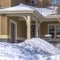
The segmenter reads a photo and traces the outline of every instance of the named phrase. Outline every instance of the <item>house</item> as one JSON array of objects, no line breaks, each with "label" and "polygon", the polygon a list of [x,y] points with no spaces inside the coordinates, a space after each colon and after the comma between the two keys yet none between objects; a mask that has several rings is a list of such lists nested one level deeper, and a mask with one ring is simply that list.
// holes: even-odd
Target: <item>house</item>
[{"label": "house", "polygon": [[[0,8],[1,6],[0,13],[0,41],[7,42],[13,42],[11,43],[16,42],[21,42],[25,40],[26,39],[34,38],[37,37],[45,39],[49,42],[54,44],[57,45],[55,44],[59,45],[60,43],[60,20],[59,17],[60,19],[59,11],[60,11],[58,8],[58,13],[54,15],[55,14],[50,15],[45,17],[38,13],[36,10],[29,8],[30,4],[32,6],[40,7],[39,8],[45,7],[45,8],[50,6],[51,7],[50,5],[52,5],[50,1],[49,3],[48,0],[5,0],[7,1],[3,0],[0,0]],[[23,5],[24,10],[20,9],[18,4],[20,4],[21,9],[22,8],[20,3],[23,3],[28,5],[24,7]],[[51,35],[51,39],[46,39],[46,34],[50,34]],[[18,7],[16,10],[17,5]],[[15,7],[12,7],[13,6]],[[2,9],[3,8],[5,9]]]}]

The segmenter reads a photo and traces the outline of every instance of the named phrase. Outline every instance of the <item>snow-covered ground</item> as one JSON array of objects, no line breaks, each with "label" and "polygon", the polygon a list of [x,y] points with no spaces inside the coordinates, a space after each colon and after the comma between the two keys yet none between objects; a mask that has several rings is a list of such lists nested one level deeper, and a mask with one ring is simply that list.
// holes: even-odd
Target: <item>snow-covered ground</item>
[{"label": "snow-covered ground", "polygon": [[24,41],[25,42],[20,43],[16,43],[12,44],[14,43],[0,42],[0,60],[60,60],[60,51],[52,45],[42,39],[38,38],[32,38],[32,39]]}]

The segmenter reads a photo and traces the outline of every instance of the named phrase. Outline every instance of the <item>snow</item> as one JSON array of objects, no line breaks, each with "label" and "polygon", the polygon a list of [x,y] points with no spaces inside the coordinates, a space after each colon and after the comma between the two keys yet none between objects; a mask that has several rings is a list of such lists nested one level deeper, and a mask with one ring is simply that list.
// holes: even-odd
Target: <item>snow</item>
[{"label": "snow", "polygon": [[[39,38],[32,38],[32,39],[24,41],[25,42],[21,43],[22,46],[29,47],[27,48],[33,49],[33,47],[39,48],[49,53],[53,54],[57,54],[58,53],[59,54],[57,47],[56,49],[55,47],[44,40]],[[32,48],[30,48],[30,47],[31,47]]]},{"label": "snow", "polygon": [[19,43],[10,43],[4,42],[0,42],[0,60],[60,60],[60,53],[59,55],[60,51],[59,50],[47,42],[42,39],[38,38],[32,38],[32,39],[24,41],[25,42]]},{"label": "snow", "polygon": [[6,8],[2,9],[0,9],[0,10],[5,11],[16,11],[19,10],[17,11],[25,10],[23,11],[28,10],[34,10],[32,9],[26,5],[25,5],[21,3],[22,4],[20,4],[16,6]]},{"label": "snow", "polygon": [[24,7],[22,6],[27,7],[28,7],[36,11],[40,14],[45,17],[49,15],[56,14],[57,12],[58,7],[54,6],[50,6],[45,8],[42,7],[42,8],[35,7],[22,4],[20,4],[18,5]]},{"label": "snow", "polygon": [[53,14],[56,14],[56,10],[47,8],[35,8],[41,15],[45,17]]},{"label": "snow", "polygon": [[16,6],[7,8],[1,9],[0,8],[0,12],[3,11],[8,11],[6,12],[11,11],[19,11],[17,12],[22,11],[34,11],[38,12],[38,14],[42,15],[44,17],[54,14],[58,13],[57,12],[58,7],[52,6],[50,6],[46,8],[41,8],[30,6],[26,5],[21,3],[22,4],[20,4]]},{"label": "snow", "polygon": [[50,34],[46,34],[45,37],[51,38],[53,36]]}]

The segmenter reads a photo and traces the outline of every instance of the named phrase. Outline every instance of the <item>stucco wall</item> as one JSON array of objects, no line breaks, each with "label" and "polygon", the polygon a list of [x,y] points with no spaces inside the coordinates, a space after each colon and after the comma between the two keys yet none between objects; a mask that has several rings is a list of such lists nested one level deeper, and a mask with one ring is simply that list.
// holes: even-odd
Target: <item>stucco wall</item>
[{"label": "stucco wall", "polygon": [[3,8],[12,6],[11,5],[11,0],[0,0],[0,6]]},{"label": "stucco wall", "polygon": [[21,3],[24,3],[25,5],[26,1],[24,0],[0,0],[0,4],[1,8],[4,8],[17,5]]},{"label": "stucco wall", "polygon": [[1,20],[1,35],[8,35],[8,17],[7,17],[4,15],[2,15]]},{"label": "stucco wall", "polygon": [[19,21],[18,24],[18,28],[17,26],[18,30],[17,33],[18,31],[18,36],[23,37],[25,37],[26,39],[27,34],[26,36],[27,32],[27,28],[26,23],[25,21]]}]

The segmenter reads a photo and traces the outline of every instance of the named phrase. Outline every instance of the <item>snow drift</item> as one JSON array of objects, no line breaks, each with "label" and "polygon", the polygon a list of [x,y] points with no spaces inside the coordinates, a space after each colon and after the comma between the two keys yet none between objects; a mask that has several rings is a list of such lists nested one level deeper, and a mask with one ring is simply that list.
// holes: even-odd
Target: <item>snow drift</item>
[{"label": "snow drift", "polygon": [[[38,38],[32,38],[34,39],[27,40],[21,43],[16,44],[18,43],[11,44],[13,43],[1,42],[0,43],[0,60],[60,60],[59,50],[47,42],[42,39]],[[57,58],[56,59],[56,57],[57,57]]]},{"label": "snow drift", "polygon": [[32,39],[24,41],[24,42],[18,45],[30,48],[31,46],[32,50],[34,46],[35,47],[39,49],[41,49],[49,53],[54,54],[59,54],[59,50],[53,46],[53,45],[42,39],[38,38],[32,38]]}]

